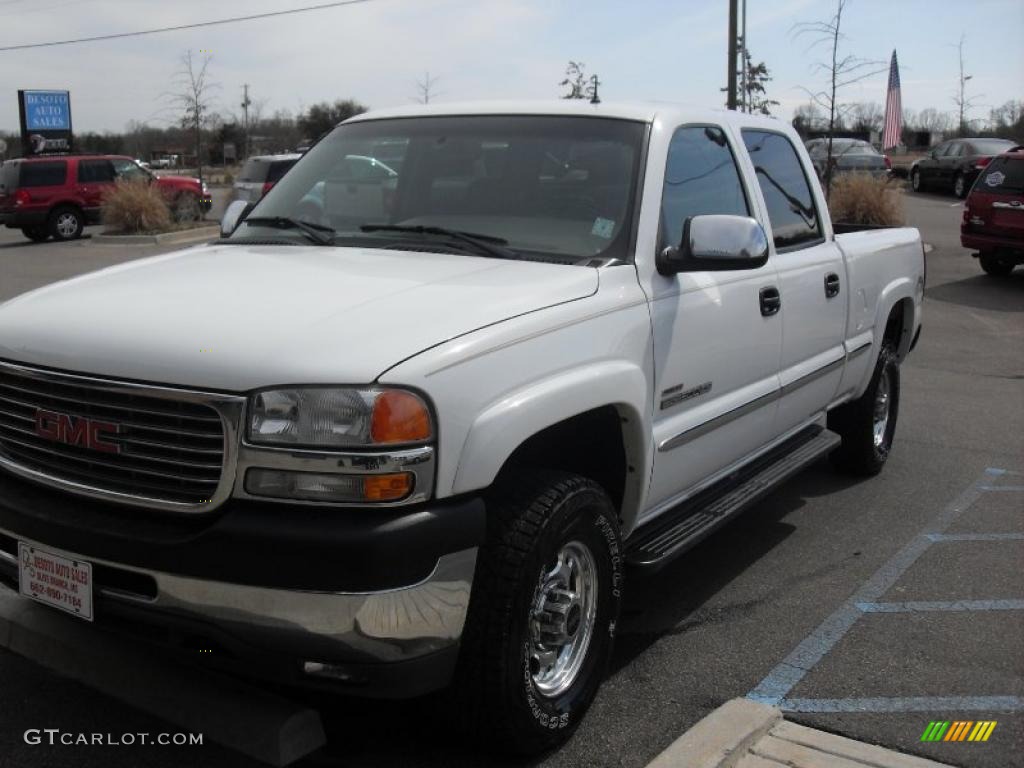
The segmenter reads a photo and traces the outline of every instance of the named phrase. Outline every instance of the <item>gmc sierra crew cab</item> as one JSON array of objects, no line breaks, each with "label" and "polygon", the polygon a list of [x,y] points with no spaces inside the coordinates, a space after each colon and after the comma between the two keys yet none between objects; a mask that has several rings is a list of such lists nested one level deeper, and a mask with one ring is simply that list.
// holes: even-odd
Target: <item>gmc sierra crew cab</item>
[{"label": "gmc sierra crew cab", "polygon": [[658,570],[806,465],[827,455],[842,470],[868,475],[880,471],[893,445],[900,395],[900,365],[919,335],[925,274],[920,234],[910,227],[836,234],[809,157],[790,126],[768,118],[663,106],[517,102],[405,108],[355,116],[319,142],[255,205],[238,200],[225,214],[221,240],[51,284],[0,305],[0,583],[26,597],[115,630],[180,650],[213,649],[197,660],[277,681],[372,697],[406,697],[443,690],[469,731],[522,753],[549,749],[565,740],[594,698],[611,651],[629,573]]}]

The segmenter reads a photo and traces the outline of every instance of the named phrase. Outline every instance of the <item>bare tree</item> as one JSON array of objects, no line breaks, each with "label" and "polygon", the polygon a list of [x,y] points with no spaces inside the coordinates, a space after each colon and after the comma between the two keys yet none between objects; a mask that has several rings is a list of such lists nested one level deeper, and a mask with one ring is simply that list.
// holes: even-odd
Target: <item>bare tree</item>
[{"label": "bare tree", "polygon": [[846,108],[840,105],[838,100],[840,92],[845,87],[885,71],[885,62],[864,59],[850,54],[840,55],[840,42],[847,39],[841,32],[842,18],[848,0],[836,0],[835,14],[827,21],[795,24],[794,31],[796,37],[809,36],[814,39],[808,50],[824,45],[830,54],[828,60],[816,62],[811,71],[824,72],[827,76],[826,87],[818,91],[803,88],[812,101],[828,113],[827,158],[824,181],[826,197],[830,194],[833,171],[832,153],[834,133]]},{"label": "bare tree", "polygon": [[175,93],[167,94],[179,113],[178,121],[183,129],[188,130],[194,137],[198,177],[202,183],[202,131],[210,125],[212,100],[211,93],[220,86],[210,80],[208,71],[212,56],[208,54],[197,60],[190,48],[181,56],[179,69],[174,76]]},{"label": "bare tree", "polygon": [[865,132],[869,134],[879,132],[883,126],[884,112],[880,104],[873,102],[858,102],[850,105],[849,112],[851,126],[855,131]]},{"label": "bare tree", "polygon": [[415,84],[417,93],[414,100],[422,104],[428,104],[440,95],[435,89],[436,84],[440,78],[431,76],[428,70],[422,80],[417,80]]},{"label": "bare tree", "polygon": [[957,130],[960,136],[966,135],[968,126],[967,114],[981,96],[970,97],[966,96],[966,82],[972,79],[973,75],[965,75],[964,69],[965,65],[963,52],[965,37],[962,33],[957,45],[959,65],[959,85],[958,90],[953,97],[953,102],[957,106],[958,114]]},{"label": "bare tree", "polygon": [[558,84],[569,89],[561,98],[566,99],[587,99],[594,103],[599,103],[598,88],[601,83],[596,74],[588,77],[585,72],[585,64],[581,62],[569,61],[564,79]]}]

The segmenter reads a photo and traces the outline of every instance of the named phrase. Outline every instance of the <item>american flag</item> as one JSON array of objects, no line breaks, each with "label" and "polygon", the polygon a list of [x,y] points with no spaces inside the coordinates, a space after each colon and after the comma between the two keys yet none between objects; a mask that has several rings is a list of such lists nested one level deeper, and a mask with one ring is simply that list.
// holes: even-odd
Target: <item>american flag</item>
[{"label": "american flag", "polygon": [[883,138],[882,143],[884,151],[900,145],[902,128],[902,117],[900,83],[896,51],[894,50],[892,54],[887,92]]}]

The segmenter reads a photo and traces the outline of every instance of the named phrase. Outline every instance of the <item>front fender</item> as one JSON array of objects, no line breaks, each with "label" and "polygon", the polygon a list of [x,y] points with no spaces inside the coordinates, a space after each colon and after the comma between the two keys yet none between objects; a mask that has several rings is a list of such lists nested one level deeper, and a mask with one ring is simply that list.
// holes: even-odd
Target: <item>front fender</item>
[{"label": "front fender", "polygon": [[628,467],[622,512],[624,531],[631,528],[640,508],[650,472],[650,452],[646,435],[650,435],[647,380],[641,368],[626,361],[603,361],[562,372],[506,394],[481,411],[470,427],[458,464],[453,491],[462,493],[490,486],[505,463],[515,450],[529,438],[547,428],[572,417],[603,406],[614,406],[620,415]]}]

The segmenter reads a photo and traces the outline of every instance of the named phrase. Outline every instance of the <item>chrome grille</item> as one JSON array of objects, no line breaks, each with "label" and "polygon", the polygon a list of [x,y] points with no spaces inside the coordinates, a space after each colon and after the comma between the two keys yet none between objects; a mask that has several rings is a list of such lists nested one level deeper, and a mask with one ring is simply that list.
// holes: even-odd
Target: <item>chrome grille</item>
[{"label": "chrome grille", "polygon": [[[229,494],[234,468],[227,460],[233,444],[233,418],[240,411],[239,398],[105,380],[0,363],[0,465],[27,477],[81,493],[129,503],[156,502],[157,506],[189,511],[209,510]],[[74,419],[101,420],[119,425],[117,434],[103,434],[104,442],[118,444],[120,451],[114,454],[37,435],[37,414],[41,409]]]}]

